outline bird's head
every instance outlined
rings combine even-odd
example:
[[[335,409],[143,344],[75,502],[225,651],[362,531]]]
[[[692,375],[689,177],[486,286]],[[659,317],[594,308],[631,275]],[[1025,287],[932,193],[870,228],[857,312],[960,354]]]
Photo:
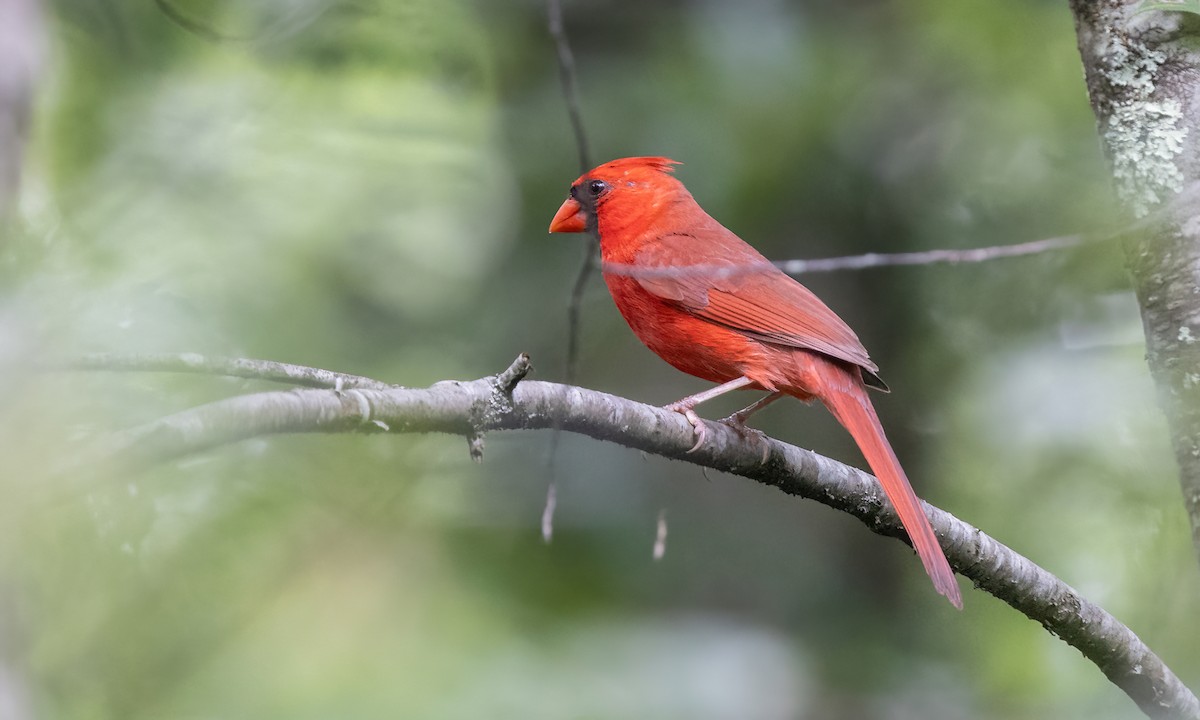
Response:
[[[549,227],[550,233],[561,232],[579,233],[591,229],[599,232],[603,244],[614,235],[626,235],[648,229],[681,192],[686,195],[686,190],[671,174],[677,162],[664,157],[634,157],[614,160],[599,166],[581,176],[572,184],[569,196],[556,213]]]

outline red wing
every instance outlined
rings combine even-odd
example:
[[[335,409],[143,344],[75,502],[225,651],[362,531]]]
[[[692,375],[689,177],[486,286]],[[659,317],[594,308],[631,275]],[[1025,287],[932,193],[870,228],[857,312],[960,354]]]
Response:
[[[855,334],[842,320],[808,289],[773,266],[759,253],[727,229],[713,221],[690,234],[664,236],[646,245],[636,256],[636,266],[649,270],[645,276],[633,276],[644,289],[683,308],[700,318],[729,327],[766,342],[816,351],[861,367],[873,377],[878,370]],[[655,273],[655,268],[663,268],[660,275]],[[688,258],[685,266],[681,258]]]

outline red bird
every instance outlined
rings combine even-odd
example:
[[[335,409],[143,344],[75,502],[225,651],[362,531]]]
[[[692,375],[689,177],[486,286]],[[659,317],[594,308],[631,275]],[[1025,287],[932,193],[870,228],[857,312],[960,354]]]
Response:
[[[686,416],[695,429],[697,449],[705,441],[705,426],[693,409],[698,404],[735,389],[758,389],[771,394],[724,420],[740,429],[748,416],[784,395],[822,402],[854,438],[895,509],[937,591],[962,609],[960,590],[922,507],[884,434],[866,388],[888,389],[855,333],[808,289],[770,264],[764,256],[708,215],[672,174],[675,161],[660,157],[637,157],[609,161],[578,178],[550,224],[550,232],[598,232],[605,280],[618,309],[642,343],[677,369],[720,385],[666,406]]]

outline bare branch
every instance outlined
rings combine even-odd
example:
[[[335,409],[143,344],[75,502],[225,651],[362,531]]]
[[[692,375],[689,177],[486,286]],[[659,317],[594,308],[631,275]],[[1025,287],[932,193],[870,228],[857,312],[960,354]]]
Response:
[[[797,275],[806,273],[840,271],[889,266],[974,263],[1073,248],[1103,238],[1089,238],[1082,235],[1068,235],[1015,244],[968,249],[946,249],[886,254],[872,253],[862,255],[815,259],[778,261],[775,265],[788,274]]]
[[[560,0],[547,0],[548,20],[549,33],[554,40],[561,86],[576,144],[581,174],[593,167],[589,151],[587,138],[584,128],[578,93],[574,57],[563,25],[563,14]]]
[[[96,353],[69,362],[49,365],[50,370],[95,370],[125,372],[162,372],[218,375],[291,384],[305,387],[335,389],[339,390],[357,388],[386,389],[398,386],[369,378],[303,366],[263,360],[204,356],[192,353],[170,354],[144,354],[132,355]]]
[[[584,127],[578,92],[574,58],[564,26],[561,0],[547,0],[548,30],[554,42],[563,97],[574,136],[581,174],[587,172],[592,166],[588,140]],[[577,378],[581,325],[581,310],[584,291],[595,269],[599,250],[599,237],[590,231],[584,257],[570,295],[567,315],[568,331],[565,375],[568,383],[574,383]],[[547,457],[550,478],[542,521],[543,540],[548,543],[552,537],[557,488],[554,469],[559,445],[559,432],[555,427]]]
[[[596,267],[599,248],[598,240],[593,236],[589,236],[584,260],[577,275],[571,292],[568,310],[568,336],[565,374],[567,382],[572,383],[577,380],[581,326],[581,310],[584,291]]]
[[[691,425],[676,413],[579,387],[527,380],[516,386],[509,401],[497,401],[497,376],[471,381],[446,381],[425,389],[356,389],[346,392],[301,389],[244,395],[190,409],[114,436],[107,448],[110,457],[136,468],[258,436],[283,433],[342,432],[441,432],[473,437],[485,431],[559,428],[670,458],[739,475],[824,504],[857,517],[875,533],[902,539],[907,537],[875,479],[866,473],[803,449],[768,438],[765,460],[760,442],[750,442],[722,423],[709,424],[707,444],[690,454],[694,439]],[[926,510],[951,566],[977,586],[1014,607],[1080,651],[1151,717],[1192,718],[1200,716],[1200,702],[1131,630],[1047,571],[972,526],[928,504]]]
[[[658,515],[656,526],[656,536],[652,551],[652,556],[655,561],[661,560],[665,555],[668,530],[668,526],[666,518],[666,509],[661,509]]]
[[[557,490],[556,483],[552,482],[548,485],[546,498],[541,519],[541,527],[543,542],[548,543],[553,539],[553,521],[557,503]]]
[[[641,278],[670,278],[702,276],[713,279],[721,279],[779,269],[790,275],[892,266],[973,263],[1074,248],[1090,242],[1112,239],[1115,235],[1092,238],[1081,235],[1068,235],[1017,244],[968,249],[946,249],[888,254],[872,253],[860,255],[813,259],[799,259],[742,264],[722,264],[712,263],[665,267],[648,267],[629,264],[604,262],[601,270],[608,274]]]
[[[587,172],[592,166],[587,137],[584,127],[578,92],[574,58],[563,23],[563,14],[560,0],[547,0],[548,22],[549,33],[554,40],[561,87],[575,141],[581,173]],[[584,260],[572,289],[568,309],[568,339],[566,365],[566,378],[569,383],[575,382],[579,355],[580,320],[582,297],[588,281],[595,268],[599,242],[594,233],[589,233],[590,238]]]

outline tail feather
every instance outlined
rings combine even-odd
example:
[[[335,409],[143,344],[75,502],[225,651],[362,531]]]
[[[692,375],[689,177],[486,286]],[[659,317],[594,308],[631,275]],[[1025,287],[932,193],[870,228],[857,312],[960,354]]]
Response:
[[[855,440],[896,511],[914,547],[937,591],[948,599],[958,609],[962,609],[962,598],[957,582],[925,513],[887,439],[874,409],[861,382],[845,369],[832,365],[821,369],[822,392],[815,393]]]

